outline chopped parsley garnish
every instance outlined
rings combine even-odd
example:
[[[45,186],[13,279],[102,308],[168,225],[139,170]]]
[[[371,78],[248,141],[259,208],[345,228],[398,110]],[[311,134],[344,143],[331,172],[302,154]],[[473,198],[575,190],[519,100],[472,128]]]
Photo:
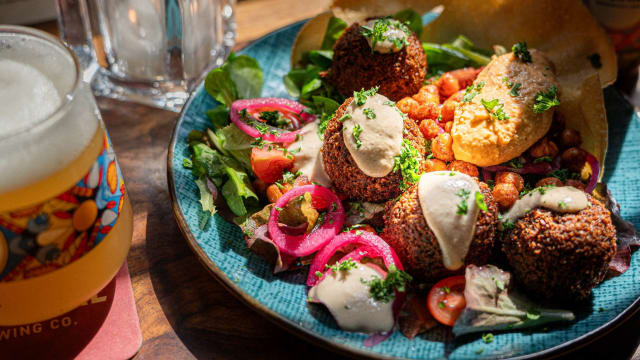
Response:
[[[462,99],[463,102],[470,102],[475,96],[479,94],[480,90],[484,87],[485,83],[484,81],[479,81],[477,84],[467,87],[465,91],[465,94]]]
[[[450,292],[450,289],[448,287],[444,286],[443,285],[442,290],[447,294],[451,293]]]
[[[352,119],[352,115],[348,113],[344,113],[338,120],[339,122],[343,122],[349,119]]]
[[[445,307],[445,305],[444,301],[440,301],[438,304],[438,306],[440,309],[444,309]]]
[[[505,230],[509,230],[514,228],[515,227],[515,223],[510,220],[506,219],[506,220],[502,222],[503,229]]]
[[[555,85],[553,85],[548,88],[546,92],[539,91],[536,95],[535,99],[535,103],[533,106],[533,110],[537,115],[544,112],[555,106],[559,106],[560,102],[557,96],[557,89]]]
[[[498,279],[494,279],[496,286],[499,290],[504,290],[505,286],[504,281]]]
[[[189,169],[193,168],[193,164],[192,160],[188,158],[184,158],[183,161],[183,167],[187,169]]]
[[[588,58],[594,68],[599,69],[602,67],[601,58],[599,54],[598,53],[594,53],[590,55],[589,54]]]
[[[316,277],[321,278],[323,275],[323,273],[319,271],[316,271],[315,274]]]
[[[377,86],[367,90],[362,89],[361,91],[354,91],[353,96],[357,106],[361,106],[365,104],[368,97],[372,96],[376,94],[379,88],[378,86]]]
[[[411,144],[406,138],[403,142],[401,154],[394,157],[394,164],[393,171],[401,171],[403,178],[403,183],[400,184],[400,188],[403,192],[412,184],[419,180],[420,164],[418,160],[421,155]]]
[[[466,215],[468,211],[468,206],[467,202],[470,194],[470,191],[465,189],[461,189],[455,194],[462,199],[461,200],[460,202],[457,206],[457,210],[456,214],[459,215]]]
[[[488,344],[494,341],[494,335],[491,333],[487,333],[482,335],[482,339],[484,343]]]
[[[359,202],[349,202],[349,208],[348,215],[356,215],[363,218],[365,217],[365,210],[361,203]]]
[[[567,208],[567,206],[566,202],[562,201],[559,201],[557,205],[559,209],[563,209]]]
[[[265,142],[262,137],[258,137],[260,138],[255,138],[255,140],[249,144],[253,147],[257,147],[261,149],[262,149],[266,143]]]
[[[357,268],[357,264],[352,258],[348,258],[348,259],[330,266],[328,264],[324,264],[326,269],[331,269],[334,273],[340,271],[346,271]]]
[[[368,119],[372,119],[376,118],[376,115],[372,108],[366,108],[364,110],[363,108],[363,113]]]
[[[394,20],[389,17],[376,19],[372,27],[365,26],[361,26],[361,31],[362,35],[370,39],[372,52],[373,52],[377,43],[387,40],[393,43],[393,44],[396,49],[400,49],[408,44],[408,36],[411,33],[407,25],[396,20]],[[401,37],[390,37],[385,35],[392,26],[402,31],[406,35]]]
[[[511,89],[510,94],[510,95],[514,97],[520,96],[518,92],[521,86],[521,83],[516,83],[516,85],[515,83]]]
[[[405,292],[407,283],[412,282],[412,277],[405,272],[397,269],[395,265],[390,265],[388,269],[387,276],[383,279],[377,277],[368,281],[361,278],[361,282],[368,285],[370,289],[370,294],[373,299],[387,303],[395,297],[394,290],[401,292]]]
[[[511,167],[512,168],[516,169],[523,168],[523,165],[520,159],[519,158],[515,158],[515,159],[510,160],[506,165]]]
[[[517,43],[512,46],[512,51],[516,57],[525,63],[530,63],[532,62],[532,58],[530,53],[528,50],[527,46],[526,41],[522,41]]]
[[[290,125],[290,120],[282,116],[280,112],[276,110],[273,111],[264,111],[260,113],[259,118],[265,121],[267,124],[281,128]]]
[[[359,149],[362,145],[362,143],[359,137],[362,131],[362,129],[360,125],[359,124],[355,124],[352,135],[354,140],[356,144],[356,148]]]
[[[484,99],[480,99],[482,104],[489,113],[492,118],[499,120],[506,120],[510,118],[504,111],[504,104],[499,103],[499,99],[494,99],[490,101]]]
[[[512,88],[513,87],[513,83],[509,81],[508,77],[506,76],[505,75],[502,79],[502,81],[506,84],[508,88]]]
[[[393,107],[396,105],[396,102],[389,100],[385,100],[383,103],[383,105],[385,105]]]
[[[552,162],[552,158],[548,156],[545,156],[534,159],[533,161],[534,165],[536,163],[548,162]]]
[[[483,348],[480,348],[476,350],[475,353],[477,355],[478,355],[482,354],[484,350]]]
[[[278,211],[283,211],[284,209],[284,208],[276,206],[273,207]]]
[[[565,168],[552,171],[550,175],[553,177],[557,178],[564,182],[568,179],[579,179],[580,177],[581,176],[577,173],[573,173],[568,170],[568,169]]]
[[[320,139],[323,140],[324,138],[324,134],[328,125],[328,124],[332,117],[332,115],[324,113],[321,118],[320,122],[318,126],[318,134]],[[296,137],[296,141],[298,140]]]
[[[333,202],[332,205],[332,209],[330,210],[335,211],[338,209],[338,206],[336,202]]]
[[[484,199],[484,195],[480,192],[475,192],[475,200],[477,205],[479,209],[485,212],[489,211],[488,210],[488,208],[486,204]]]

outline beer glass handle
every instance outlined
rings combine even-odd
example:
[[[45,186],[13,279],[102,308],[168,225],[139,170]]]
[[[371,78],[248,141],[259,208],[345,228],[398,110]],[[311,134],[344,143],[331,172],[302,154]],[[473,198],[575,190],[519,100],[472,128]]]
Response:
[[[88,5],[86,0],[56,0],[56,5],[58,17],[58,24],[60,36],[65,44],[71,48],[78,58],[82,68],[84,81],[90,82],[93,76],[99,67],[95,53],[95,50],[92,39],[91,23],[89,13]]]

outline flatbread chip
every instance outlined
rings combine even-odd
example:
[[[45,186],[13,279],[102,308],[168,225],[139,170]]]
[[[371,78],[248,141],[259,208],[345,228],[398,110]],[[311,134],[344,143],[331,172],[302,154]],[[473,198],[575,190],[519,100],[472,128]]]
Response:
[[[494,44],[500,44],[509,49],[515,42],[526,41],[530,48],[543,50],[555,66],[560,83],[584,79],[597,70],[599,74],[602,87],[612,84],[617,77],[617,63],[615,51],[607,35],[580,0],[528,0],[524,1],[512,0],[492,0],[474,1],[452,0],[401,0],[397,1],[379,0],[335,0],[330,7],[333,14],[349,23],[360,21],[372,16],[388,15],[410,7],[419,13],[425,13],[439,5],[444,5],[444,11],[436,20],[426,26],[421,40],[438,43],[446,43],[452,41],[461,33],[471,39],[477,47],[490,49]],[[594,68],[589,57],[598,53],[602,66],[599,70]]]
[[[583,141],[581,147],[595,156],[601,165],[600,177],[601,179],[604,172],[604,162],[606,153],[608,137],[608,124],[605,111],[603,94],[600,85],[600,81],[595,73],[585,79],[580,83],[575,82],[567,84],[561,88],[559,98],[561,103],[558,110],[565,118],[567,128],[572,128],[579,131]]]
[[[297,36],[292,47],[291,60],[292,69],[301,59],[303,54],[311,50],[319,50],[322,44],[325,32],[326,32],[329,20],[333,15],[331,12],[327,11],[316,16],[304,24]]]

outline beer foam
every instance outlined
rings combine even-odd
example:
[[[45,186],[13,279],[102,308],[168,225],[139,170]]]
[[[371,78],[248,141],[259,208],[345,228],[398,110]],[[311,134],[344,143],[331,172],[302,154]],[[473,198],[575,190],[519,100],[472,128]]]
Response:
[[[0,59],[0,138],[5,134],[10,134],[18,129],[26,127],[52,114],[61,103],[61,98],[52,81],[37,69],[31,66],[8,59]]]
[[[73,58],[60,44],[30,35],[0,33],[0,193],[15,190],[42,180],[67,166],[79,157],[95,135],[100,122],[97,107],[87,85],[81,82],[74,89],[74,79],[78,76]]]

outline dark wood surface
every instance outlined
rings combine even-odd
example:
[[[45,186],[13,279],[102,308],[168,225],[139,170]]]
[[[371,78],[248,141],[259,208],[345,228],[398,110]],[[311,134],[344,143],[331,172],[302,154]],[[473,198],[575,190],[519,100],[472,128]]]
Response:
[[[166,168],[167,149],[177,114],[140,105],[125,103],[107,99],[97,99],[124,174],[134,211],[134,236],[128,262],[144,340],[136,359],[297,359],[304,358],[317,359],[340,358],[336,354],[308,343],[276,326],[248,308],[227,291],[210,275],[185,242],[174,220],[167,187]],[[238,3],[238,47],[274,29],[320,12],[327,2],[314,3],[295,0],[255,0]],[[640,313],[608,335],[564,358],[596,358],[619,359],[640,358]],[[45,24],[43,28],[55,32],[55,28]]]

